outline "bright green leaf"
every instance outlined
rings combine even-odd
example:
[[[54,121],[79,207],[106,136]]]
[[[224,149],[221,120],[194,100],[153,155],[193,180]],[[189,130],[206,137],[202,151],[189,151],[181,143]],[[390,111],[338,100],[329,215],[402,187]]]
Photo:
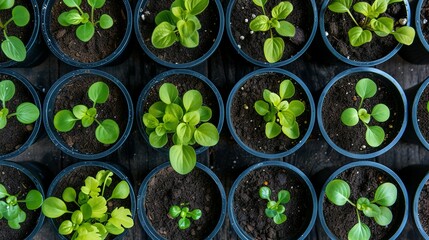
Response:
[[[72,112],[68,110],[62,110],[55,114],[54,119],[54,126],[58,131],[63,132],[67,132],[73,129],[73,128],[75,124],[76,120]]]
[[[89,195],[92,197],[96,197],[100,195],[101,190],[99,187],[101,184],[98,180],[90,176],[88,176],[85,180],[85,185],[81,187],[81,190],[84,194]]]
[[[15,3],[15,0],[4,0],[0,1],[0,10],[4,10],[9,9],[13,7]]]
[[[125,199],[129,196],[130,190],[130,188],[128,184],[125,180],[122,180],[122,181],[118,183],[114,189],[110,198],[111,199]]]
[[[34,122],[38,119],[40,114],[39,110],[36,105],[35,105],[32,103],[26,102],[19,105],[16,110],[16,116],[19,122],[23,123],[24,124],[30,124]]]
[[[364,123],[368,124],[370,122],[371,116],[367,111],[367,110],[362,108],[360,109],[359,109],[358,113],[359,119],[363,121]]]
[[[2,80],[4,81],[0,81],[0,99],[3,103],[4,102],[11,100],[15,93],[15,87],[14,83],[10,80]]]
[[[199,44],[199,35],[198,31],[195,31],[192,35],[188,37],[184,37],[180,36],[179,40],[182,45],[188,48],[194,48],[198,46]]]
[[[266,4],[267,0],[252,0],[254,4],[260,7],[262,7]]]
[[[281,190],[278,194],[278,198],[277,202],[283,204],[285,204],[289,202],[290,200],[290,192],[286,190]]]
[[[179,229],[183,230],[189,228],[190,226],[190,220],[186,218],[181,218],[178,223]]]
[[[371,116],[378,122],[384,122],[388,120],[390,116],[390,111],[388,107],[384,104],[378,104],[372,109]]]
[[[195,167],[196,163],[196,155],[195,151],[191,146],[183,145],[175,145],[170,148],[169,154],[170,162],[174,170],[180,174],[186,174],[190,172]]]
[[[27,25],[29,23],[30,19],[30,15],[29,11],[23,6],[19,5],[15,7],[14,7],[12,11],[12,18],[15,24],[19,27],[23,27]]]
[[[374,217],[374,219],[378,225],[383,226],[388,226],[391,222],[393,218],[393,217],[392,213],[389,208],[382,206],[380,208],[380,214]]]
[[[74,106],[72,110],[73,114],[77,119],[81,119],[86,116],[88,109],[86,106],[82,105],[78,105]]]
[[[360,222],[353,226],[353,227],[348,233],[348,239],[351,240],[369,240],[371,235],[369,227],[365,224],[361,222]]]
[[[103,82],[96,82],[91,85],[88,91],[88,97],[95,103],[101,104],[106,102],[108,100],[109,96],[109,88],[107,84]]]
[[[107,203],[105,198],[101,196],[97,196],[99,197],[92,198],[88,200],[87,204],[91,207],[92,211],[91,218],[101,218],[107,211]]]
[[[255,102],[254,107],[254,108],[259,115],[263,116],[267,114],[268,112],[269,114],[269,104],[267,102],[260,100],[259,100]]]
[[[161,118],[163,117],[165,113],[166,105],[164,102],[160,101],[158,101],[151,105],[149,109],[149,113],[153,115],[156,118]]]
[[[387,207],[391,206],[396,202],[397,196],[397,189],[395,185],[391,183],[387,182],[382,184],[377,188],[374,198],[373,202],[374,202],[382,206],[386,206]]]
[[[364,208],[363,211],[364,215],[368,217],[373,217],[378,216],[381,212],[380,208],[375,204],[370,204]]]
[[[151,114],[149,113],[145,113],[143,116],[143,121],[144,125],[148,128],[156,128],[159,124],[159,120]]]
[[[103,7],[104,3],[105,5],[106,0],[87,0],[89,5],[92,7],[96,8],[97,9]]]
[[[259,195],[261,199],[265,199],[269,201],[270,201],[271,193],[271,189],[268,187],[264,186],[259,189]]]
[[[282,100],[284,99],[288,99],[294,96],[295,92],[295,87],[291,80],[285,80],[283,81],[282,81],[280,85],[279,94]]]
[[[374,81],[368,78],[361,78],[357,83],[355,89],[356,89],[356,93],[362,98],[365,99],[373,97],[376,94],[377,90],[377,86]]]
[[[303,114],[305,110],[305,104],[302,102],[298,100],[294,100],[289,103],[289,107],[288,110],[292,112],[294,114],[296,118],[297,117]]]
[[[160,87],[159,92],[160,100],[166,104],[169,104],[174,103],[178,96],[178,90],[176,86],[174,84],[170,83],[165,83]]]
[[[344,13],[349,12],[353,2],[352,0],[335,0],[330,4],[328,6],[329,10],[330,10],[333,12],[340,13]]]
[[[108,16],[110,15],[104,14],[102,15],[101,16],[99,22],[101,28],[104,29],[108,29],[112,27],[114,23],[112,17]]]
[[[194,209],[193,211],[188,213],[188,215],[190,215],[193,220],[197,220],[201,218],[202,214],[202,211],[199,209]]]
[[[122,230],[123,233],[124,229],[125,228],[129,228],[133,227],[134,223],[133,219],[132,218],[131,212],[130,210],[123,207],[119,207],[121,208],[116,208],[112,211],[111,216],[107,222]]]
[[[193,15],[197,15],[201,13],[206,9],[209,4],[209,0],[183,0],[185,8],[189,11],[189,13]]]
[[[365,30],[358,26],[351,28],[348,32],[349,39],[351,44],[353,47],[357,47],[369,42],[372,40],[372,34],[369,30]]]
[[[151,146],[155,148],[162,148],[168,142],[168,138],[167,135],[159,136],[154,132],[152,132],[149,136],[149,141]]]
[[[3,184],[0,184],[0,199],[5,198],[6,196],[10,196],[9,195],[6,189]]]
[[[24,61],[26,57],[26,48],[24,44],[18,37],[12,36],[8,36],[1,44],[1,48],[5,55],[9,58],[15,61],[20,62]]]
[[[65,4],[69,7],[72,8],[76,7],[77,9],[80,5],[82,0],[63,0],[64,4]]]
[[[275,37],[273,38],[269,38],[265,40],[264,45],[264,55],[266,59],[269,63],[274,63],[278,61],[282,58],[284,50],[285,45],[283,39],[279,37]]]
[[[112,144],[116,142],[119,137],[120,130],[118,125],[115,121],[110,119],[106,119],[96,128],[96,132],[95,134],[98,141],[104,144]]]
[[[83,219],[86,220],[90,219],[92,215],[92,209],[90,205],[86,202],[86,203],[81,205],[80,207],[80,211],[82,212]],[[89,199],[88,200],[89,202]]]
[[[183,117],[183,121],[188,124],[192,126],[196,126],[200,121],[200,116],[198,111],[189,111],[191,112],[187,112]]]
[[[28,193],[25,200],[27,209],[31,210],[35,210],[41,207],[41,206],[43,202],[43,197],[41,193],[38,191],[33,189],[28,192]]]
[[[80,25],[76,30],[76,35],[78,38],[79,39],[84,42],[88,42],[93,36],[95,32],[95,29],[91,22],[87,22],[87,23]]]
[[[60,225],[58,229],[58,233],[62,235],[68,235],[72,233],[74,229],[73,227],[73,223],[69,220],[64,220],[66,221],[63,221]]]
[[[267,16],[263,15],[259,15],[250,22],[249,26],[251,30],[256,32],[259,31],[267,31],[271,28],[270,24],[270,20]]]
[[[350,196],[351,192],[349,184],[343,180],[339,179],[337,179],[330,181],[327,185],[325,191],[327,198],[334,204],[338,206],[342,206],[346,204],[348,199]]]
[[[278,20],[285,19],[293,10],[293,5],[288,1],[282,1],[276,6],[272,9],[271,13],[273,18],[280,19]]]
[[[365,16],[369,17],[370,14],[372,10],[370,4],[366,2],[357,2],[357,3],[353,5],[353,10],[364,15]]]
[[[206,122],[210,120],[212,116],[212,111],[209,107],[205,106],[203,106],[197,111],[199,111],[200,117],[200,121],[202,122]]]
[[[376,147],[380,146],[382,142],[383,142],[385,137],[385,133],[383,129],[381,127],[377,126],[369,126],[371,127],[367,127],[366,133],[366,137],[365,137],[368,144],[372,147]]]
[[[371,8],[372,12],[374,15],[372,17],[376,18],[381,14],[386,12],[388,6],[389,0],[375,0],[372,5]]]
[[[68,212],[66,204],[60,199],[55,197],[50,197],[46,199],[45,199],[42,205],[42,211],[45,216],[49,218],[57,218]]]
[[[156,25],[158,25],[162,23],[163,22],[167,22],[172,25],[176,24],[175,23],[173,14],[168,10],[163,10],[156,15],[155,20]]]
[[[394,25],[394,21],[392,18],[388,17],[381,17],[377,19],[371,19],[370,24],[376,34],[381,37],[384,37],[392,33]]]
[[[153,46],[156,48],[160,49],[169,47],[174,44],[177,40],[177,37],[175,31],[176,26],[171,24],[167,22],[163,22],[157,26],[154,30],[152,34],[151,41]]]
[[[185,123],[180,123],[177,127],[176,132],[178,137],[182,143],[187,143],[192,139],[194,132],[194,127],[191,126]]]
[[[177,23],[177,28],[181,37],[184,38],[188,38],[196,32],[196,27],[195,22],[191,21],[179,20]]]
[[[400,43],[407,45],[411,45],[413,42],[415,36],[415,32],[414,28],[408,26],[404,26],[397,29],[392,33],[396,40]]]
[[[265,126],[265,133],[267,138],[271,139],[277,137],[281,132],[281,126],[275,122],[267,122]]]
[[[213,124],[209,123],[204,123],[198,127],[195,131],[194,136],[196,142],[202,146],[207,146],[207,147],[216,145],[218,143],[219,139],[219,134],[216,127]]]
[[[278,115],[280,122],[281,125],[287,127],[291,127],[295,124],[296,120],[294,113],[288,110],[287,111],[279,112]]]
[[[288,127],[286,126],[282,126],[282,131],[287,137],[291,139],[295,139],[299,138],[300,135],[299,124],[295,121],[292,126]]]
[[[83,219],[83,215],[81,211],[79,210],[75,210],[72,215],[71,218],[72,223],[77,224],[78,224],[78,225],[82,223]]]
[[[275,215],[273,219],[275,224],[279,225],[280,224],[284,223],[287,219],[286,215],[284,214],[279,214]]]
[[[176,218],[180,215],[181,211],[182,211],[180,207],[176,205],[172,206],[171,206],[169,210],[169,213],[168,213],[170,217],[175,218]]]
[[[188,90],[183,96],[183,105],[186,111],[186,112],[195,111],[199,110],[199,109],[202,105],[202,100],[203,102],[202,96],[200,92],[196,90]]]
[[[280,21],[279,24],[280,24],[278,28],[277,26],[275,29],[278,34],[284,37],[294,37],[295,35],[296,30],[294,26],[294,25],[287,21]]]

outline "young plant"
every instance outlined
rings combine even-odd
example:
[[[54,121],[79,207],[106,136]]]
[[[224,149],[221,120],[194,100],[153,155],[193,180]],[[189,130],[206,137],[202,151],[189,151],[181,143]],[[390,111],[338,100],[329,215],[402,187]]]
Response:
[[[200,219],[202,215],[202,211],[199,209],[195,209],[191,211],[188,206],[190,204],[181,203],[180,206],[175,205],[170,207],[168,214],[168,216],[174,219],[180,216],[180,218],[178,222],[178,225],[179,229],[184,230],[190,227],[191,222],[190,219],[196,220]]]
[[[388,120],[390,116],[390,110],[386,105],[381,103],[374,106],[370,113],[364,108],[362,108],[363,102],[366,99],[373,97],[377,91],[377,87],[374,81],[368,78],[360,79],[356,85],[356,92],[361,99],[358,109],[352,108],[348,108],[343,111],[341,115],[341,119],[342,123],[348,126],[352,127],[358,124],[360,119],[366,127],[366,131],[365,138],[367,143],[372,147],[376,147],[380,146],[383,141],[385,137],[385,133],[383,129],[379,126],[368,126],[371,120],[371,116],[376,122],[384,122]]]
[[[9,80],[4,80],[0,82],[0,98],[2,105],[0,112],[0,129],[4,129],[7,124],[8,119],[14,116],[18,119],[17,120],[23,124],[30,124],[34,122],[38,119],[40,114],[39,110],[35,104],[27,102],[21,103],[16,109],[16,113],[10,113],[10,110],[6,107],[6,103],[12,99],[15,93],[15,86],[13,82]]]
[[[295,35],[295,28],[293,24],[285,20],[293,10],[293,5],[288,1],[283,1],[273,8],[271,12],[271,18],[267,15],[264,6],[268,0],[253,0],[254,4],[262,8],[263,14],[258,16],[251,21],[249,26],[252,31],[257,32],[259,31],[264,32],[270,31],[270,37],[265,40],[264,45],[264,55],[266,59],[269,63],[274,63],[278,61],[282,58],[285,46],[284,40],[282,37],[294,37]],[[283,36],[281,37],[275,37],[273,34],[273,28],[277,33],[278,35]]]
[[[358,2],[353,5],[353,9],[355,12],[364,15],[358,21],[352,16],[351,9],[353,0],[333,0],[331,4],[328,7],[330,11],[337,13],[347,13],[351,18],[356,26],[347,31],[351,46],[357,47],[372,41],[372,31],[379,37],[385,37],[392,34],[398,42],[407,45],[411,45],[415,36],[415,32],[414,28],[407,26],[402,26],[398,27],[393,18],[385,14],[389,4],[401,2],[404,0],[375,0],[372,5],[366,2]],[[399,25],[405,25],[403,23]]]
[[[112,17],[107,14],[102,14],[98,20],[94,16],[95,9],[99,9],[103,7],[106,1],[107,0],[87,0],[87,2],[90,6],[91,10],[90,14],[84,12],[80,6],[83,0],[63,0],[64,4],[73,9],[69,10],[71,11],[64,12],[59,15],[58,20],[59,24],[65,27],[72,25],[79,25],[76,30],[76,34],[77,38],[83,42],[88,42],[93,36],[95,32],[95,28],[99,25],[103,29],[110,29],[113,25],[113,21]]]
[[[130,188],[127,182],[123,180],[118,183],[113,190],[111,196],[106,199],[105,192],[106,188],[110,187],[114,174],[108,170],[100,170],[95,177],[88,176],[85,181],[78,194],[74,188],[70,187],[65,188],[62,194],[62,199],[55,197],[49,197],[43,202],[42,209],[43,214],[49,218],[58,218],[66,214],[71,214],[70,220],[64,220],[59,227],[58,232],[62,235],[69,235],[73,233],[70,239],[85,239],[98,240],[105,239],[109,234],[118,235],[122,234],[126,228],[131,228],[134,224],[130,210],[121,206],[109,211],[110,201],[116,199],[124,199],[128,198],[130,192]],[[76,207],[71,211],[65,203],[69,203]]]
[[[278,195],[278,199],[277,201],[271,200],[271,189],[268,187],[264,186],[259,189],[259,195],[261,199],[269,200],[268,201],[267,206],[265,210],[266,217],[273,218],[274,223],[279,225],[283,223],[287,220],[287,216],[283,213],[285,212],[285,208],[282,204],[287,204],[290,200],[290,195],[289,191],[285,190],[283,190],[279,191]]]
[[[388,182],[381,184],[376,190],[373,200],[370,200],[365,197],[360,197],[355,204],[350,199],[351,192],[349,184],[343,180],[339,179],[335,179],[328,183],[325,192],[329,201],[338,206],[342,206],[348,203],[355,207],[357,216],[358,223],[351,228],[348,233],[348,240],[368,240],[371,236],[370,228],[365,223],[361,222],[360,211],[366,216],[370,218],[373,218],[376,223],[381,226],[386,226],[390,224],[393,218],[392,212],[388,207],[392,206],[396,202],[397,196],[397,190],[396,186]]]
[[[184,47],[191,48],[196,48],[199,44],[199,35],[198,30],[201,29],[201,24],[196,16],[204,11],[209,4],[209,0],[175,0],[172,4],[169,10],[164,10],[156,15],[155,20],[156,26],[152,34],[151,41],[153,46],[160,49],[169,47],[176,42],[180,42]]]
[[[299,116],[305,111],[305,103],[298,100],[293,100],[289,102],[286,100],[294,96],[295,92],[295,88],[293,84],[290,80],[283,80],[280,85],[279,95],[268,90],[269,89],[264,89],[263,94],[263,100],[259,100],[255,102],[254,107],[257,113],[262,116],[266,122],[265,131],[267,138],[271,139],[277,137],[282,132],[291,139],[296,139],[300,136],[299,125],[296,119]]]
[[[143,115],[142,120],[146,127],[146,131],[149,136],[150,145],[156,148],[161,148],[167,144],[170,135],[174,144],[169,151],[169,156],[170,162],[174,170],[180,174],[187,174],[196,166],[196,153],[192,145],[197,144],[208,147],[216,145],[219,140],[219,134],[215,125],[208,122],[212,116],[212,112],[210,108],[202,105],[202,96],[200,92],[196,90],[189,90],[183,95],[183,99],[179,97],[179,92],[175,85],[168,83],[164,83],[159,90],[159,94],[161,101],[156,102],[150,107],[148,112]]]
[[[29,210],[35,210],[42,206],[43,199],[42,194],[38,191],[33,189],[28,192],[24,200],[18,200],[18,194],[15,195],[9,194],[4,185],[0,184],[0,219],[4,218],[8,223],[9,227],[13,229],[20,229],[20,224],[26,220],[26,214],[19,205],[19,203],[25,203],[26,208]]]

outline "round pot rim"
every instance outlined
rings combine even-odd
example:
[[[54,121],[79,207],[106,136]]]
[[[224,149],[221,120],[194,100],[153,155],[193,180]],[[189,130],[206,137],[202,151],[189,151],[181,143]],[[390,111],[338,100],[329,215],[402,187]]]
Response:
[[[420,15],[424,1],[422,0],[420,0],[417,2],[416,13],[420,13],[419,14],[415,14],[415,26],[418,37],[423,46],[426,50],[428,53],[429,51],[429,43],[428,43],[423,35],[422,28],[420,20]]]
[[[127,18],[126,23],[126,28],[125,33],[120,43],[116,49],[112,53],[106,57],[100,60],[93,62],[87,63],[79,61],[63,53],[60,48],[58,44],[53,37],[51,32],[49,28],[50,27],[51,13],[52,6],[56,0],[45,0],[43,4],[41,13],[42,27],[42,34],[47,46],[54,55],[59,59],[69,65],[80,68],[94,68],[102,66],[110,63],[117,59],[121,53],[123,53],[126,48],[131,37],[132,27],[132,12],[130,4],[128,0],[122,0],[126,15]]]
[[[304,82],[298,77],[294,74],[286,70],[278,68],[262,68],[264,69],[259,69],[248,74],[242,78],[235,85],[231,91],[229,95],[228,100],[226,106],[226,119],[229,130],[231,134],[235,140],[240,146],[242,148],[249,153],[255,156],[268,159],[281,158],[289,155],[295,152],[305,144],[311,133],[316,119],[316,110],[314,101],[312,95],[310,91]],[[250,79],[255,76],[265,74],[267,73],[276,73],[283,74],[287,76],[297,83],[304,91],[307,96],[310,106],[310,116],[308,128],[306,132],[298,144],[297,144],[288,150],[282,152],[276,153],[264,153],[251,148],[244,143],[237,134],[234,127],[230,110],[231,109],[233,100],[235,95],[241,86]]]
[[[429,173],[425,175],[425,176],[419,184],[415,194],[414,197],[412,208],[413,215],[414,221],[418,230],[423,238],[425,239],[429,239],[429,237],[428,233],[424,230],[419,217],[418,210],[419,200],[422,190],[426,183],[429,179]]]
[[[429,83],[429,78],[427,78],[422,84],[419,88],[414,98],[413,104],[412,107],[412,124],[415,132],[418,138],[424,147],[429,150],[429,143],[425,138],[422,133],[419,126],[417,113],[418,111],[418,107],[420,100],[421,96],[426,88],[428,87]]]
[[[313,14],[313,24],[311,32],[308,39],[306,43],[301,50],[291,57],[282,61],[271,63],[254,59],[243,51],[242,49],[238,47],[238,43],[235,40],[231,28],[231,16],[233,8],[237,0],[231,0],[228,5],[226,15],[226,31],[231,44],[238,53],[245,59],[249,62],[255,65],[263,67],[280,67],[289,64],[297,59],[307,51],[311,44],[316,34],[317,30],[318,21],[319,21],[316,3],[315,4],[315,0],[309,0],[312,10]]]
[[[204,54],[200,57],[196,59],[189,62],[183,63],[178,63],[178,64],[163,60],[150,51],[144,42],[143,37],[140,31],[140,22],[139,24],[140,16],[140,9],[145,9],[141,6],[145,6],[149,0],[139,0],[136,5],[134,13],[134,31],[140,46],[146,54],[153,60],[159,64],[171,68],[189,68],[197,65],[203,62],[209,58],[215,51],[218,47],[221,41],[224,30],[225,20],[223,8],[219,0],[214,0],[219,14],[219,22],[218,33],[214,42],[210,49]]]
[[[208,78],[201,74],[192,70],[184,69],[172,69],[159,74],[149,81],[145,86],[141,92],[138,99],[136,109],[136,119],[140,134],[141,134],[148,145],[153,148],[153,147],[150,144],[149,139],[145,131],[145,128],[141,120],[143,115],[143,107],[144,101],[152,88],[157,84],[163,81],[167,77],[174,75],[190,75],[199,79],[211,89],[217,99],[217,104],[219,108],[219,117],[217,127],[218,132],[220,133],[222,129],[224,120],[225,110],[223,101],[220,93],[216,87]],[[209,148],[207,147],[200,147],[195,150],[197,155],[203,152]],[[168,153],[168,149],[162,148],[154,148],[158,151],[165,153]]]
[[[319,99],[317,110],[317,118],[320,131],[326,142],[335,150],[341,154],[348,157],[356,159],[367,159],[376,157],[386,152],[395,146],[400,139],[404,132],[406,128],[408,120],[408,109],[407,100],[404,92],[402,88],[396,80],[392,76],[385,72],[381,70],[375,68],[369,67],[356,67],[344,71],[338,74],[333,78],[330,81],[325,87]],[[400,96],[401,96],[404,108],[404,115],[402,125],[398,133],[395,137],[389,144],[377,151],[363,154],[351,152],[344,149],[340,147],[335,143],[331,139],[326,131],[324,127],[322,113],[322,109],[325,97],[331,88],[336,82],[341,80],[342,78],[355,73],[365,73],[363,72],[378,74],[396,87]]]
[[[151,180],[153,176],[163,169],[172,165],[168,162],[167,162],[158,166],[154,169],[146,176],[141,185],[138,193],[137,200],[137,208],[138,216],[140,223],[145,231],[151,238],[160,240],[163,239],[152,226],[149,219],[148,219],[143,206],[149,181]],[[221,212],[218,223],[214,229],[206,239],[207,240],[214,238],[222,226],[226,216],[227,208],[227,203],[226,194],[223,186],[221,182],[214,172],[204,165],[198,162],[197,161],[196,167],[203,171],[208,175],[209,175],[216,185],[219,191],[222,203]]]
[[[56,147],[68,155],[79,159],[88,160],[95,160],[109,155],[118,149],[123,144],[130,134],[132,128],[134,116],[134,112],[133,103],[127,90],[123,84],[114,76],[104,71],[93,69],[80,69],[68,73],[59,78],[52,86],[49,90],[45,98],[43,112],[44,126],[49,137]],[[128,119],[125,130],[117,141],[108,149],[99,153],[92,154],[88,154],[80,152],[76,149],[67,146],[58,134],[52,123],[53,119],[52,107],[56,98],[58,91],[71,80],[80,75],[95,75],[113,83],[120,89],[127,104],[128,110]],[[49,118],[51,114],[52,118]]]

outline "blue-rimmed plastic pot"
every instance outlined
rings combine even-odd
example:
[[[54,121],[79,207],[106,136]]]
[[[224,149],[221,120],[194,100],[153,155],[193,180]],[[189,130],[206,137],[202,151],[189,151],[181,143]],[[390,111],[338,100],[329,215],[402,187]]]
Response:
[[[316,113],[315,105],[311,94],[304,82],[298,77],[292,73],[282,69],[276,68],[267,68],[254,71],[245,76],[235,85],[230,94],[226,106],[226,119],[230,132],[237,143],[246,151],[258,157],[270,159],[284,157],[291,154],[299,149],[308,139],[315,123]],[[286,101],[298,100],[304,103],[305,111],[295,119],[299,126],[300,136],[296,139],[291,139],[281,132],[277,137],[269,139],[265,134],[265,127],[266,123],[263,117],[259,115],[254,108],[255,102],[263,99],[263,90],[267,89],[278,94],[280,83],[284,80],[291,80],[295,88],[295,94]]]
[[[80,68],[94,68],[109,64],[113,64],[123,55],[130,38],[132,30],[132,12],[129,0],[106,1],[105,5],[99,9],[95,9],[95,16],[98,17],[102,14],[107,14],[114,19],[114,23],[112,27],[108,29],[101,29],[99,25],[96,28],[94,36],[87,42],[80,41],[76,36],[76,29],[80,25],[64,27],[59,24],[57,19],[62,12],[66,12],[72,10],[59,0],[45,0],[42,9],[41,17],[42,21],[42,33],[46,43],[53,54],[59,59],[67,64]],[[85,11],[90,14],[91,9],[86,1],[82,1],[81,8]]]
[[[73,157],[86,160],[92,160],[106,157],[121,147],[129,135],[133,124],[134,112],[132,100],[125,86],[115,77],[103,71],[92,69],[83,69],[70,72],[58,79],[50,89],[47,94],[44,103],[44,112],[43,110],[44,125],[48,135],[56,147],[65,153]],[[87,128],[83,128],[79,120],[70,132],[60,132],[56,130],[53,121],[55,114],[61,110],[72,110],[74,106],[78,105],[93,106],[93,102],[89,98],[87,93],[90,86],[97,81],[101,81],[107,84],[109,88],[109,98],[104,104],[96,104],[98,122],[99,120],[112,119],[116,121],[119,126],[120,131],[118,139],[112,144],[106,145],[98,141],[95,137],[95,130],[98,125],[95,121],[92,125]]]
[[[329,10],[328,6],[333,0],[325,0],[322,5],[319,16],[320,16],[319,27],[322,38],[329,51],[338,59],[350,65],[359,66],[372,66],[380,64],[391,58],[401,49],[402,45],[397,42],[395,38],[391,35],[382,38],[377,36],[373,31],[371,42],[362,45],[358,47],[352,47],[347,33],[349,29],[356,26],[352,19],[345,13],[334,13]],[[406,25],[409,26],[411,17],[409,2],[405,0],[402,2],[389,5],[386,12],[396,23],[400,19],[406,19]],[[362,16],[351,10],[352,14],[358,19]],[[353,1],[355,4],[357,1]],[[398,6],[392,6],[396,4]]]
[[[285,20],[293,24],[296,30],[294,37],[290,38],[282,37],[285,44],[283,54],[280,60],[276,62],[268,62],[264,55],[264,44],[269,34],[269,30],[264,34],[261,32],[252,32],[249,26],[250,22],[258,15],[262,14],[262,9],[254,4],[252,1],[242,0],[233,0],[229,2],[226,15],[226,29],[229,39],[233,46],[240,55],[253,64],[263,67],[281,67],[294,61],[304,54],[311,44],[317,31],[318,16],[316,4],[314,0],[308,0],[304,1],[294,0],[289,1],[293,6],[293,11]],[[271,9],[282,1],[267,1],[265,5],[265,10],[271,19]],[[273,28],[272,31],[275,37],[281,37]]]
[[[187,175],[182,175],[175,172],[172,168],[169,163],[164,163],[153,170],[145,177],[140,188],[137,199],[137,210],[140,223],[151,239],[161,240],[168,239],[191,239],[204,239],[208,240],[213,239],[221,228],[225,219],[227,203],[226,196],[223,186],[216,174],[207,167],[197,162],[196,168]],[[182,203],[187,205],[191,211],[199,208],[202,212],[201,218],[197,220],[191,220],[190,227],[184,230],[180,230],[178,226],[179,217],[174,219],[168,216],[170,207],[174,205],[179,205]]]
[[[427,205],[429,193],[429,186],[428,182],[429,178],[429,174],[427,174],[421,181],[415,193],[412,207],[412,211],[414,220],[414,222],[421,235],[424,239],[429,239],[427,220],[429,217],[427,211],[428,213]]]
[[[0,141],[1,145],[0,160],[4,160],[13,158],[24,152],[29,147],[36,141],[42,121],[42,117],[40,116],[34,123],[26,125],[19,122],[16,117],[9,117],[5,128],[1,129],[0,132],[3,136],[8,136],[10,137],[5,137]],[[2,69],[0,72],[0,80],[11,80],[15,86],[15,95],[11,100],[6,102],[6,106],[9,110],[9,114],[15,113],[18,105],[24,102],[30,102],[36,105],[41,114],[42,110],[42,106],[38,94],[30,82],[22,75],[14,71],[6,69]]]
[[[407,125],[408,114],[407,101],[405,94],[398,82],[391,76],[385,72],[374,68],[364,67],[358,67],[344,71],[333,78],[325,87],[320,97],[317,108],[317,112],[318,124],[322,135],[331,147],[338,152],[348,157],[358,159],[367,159],[376,157],[388,151],[397,143],[403,134]],[[356,126],[351,127],[344,125],[341,120],[341,115],[344,110],[348,108],[352,108],[359,109],[360,99],[355,90],[357,82],[363,78],[368,78],[374,81],[377,86],[377,91],[373,97],[365,99],[361,107],[370,113],[375,105],[382,103],[389,107],[390,115],[387,121],[383,122],[377,122],[372,116],[367,126],[380,126],[384,131],[385,137],[381,144],[377,147],[371,147],[366,140],[366,133],[367,127],[360,119]]]
[[[159,12],[170,9],[172,1],[144,0],[139,0],[134,11],[134,30],[138,41],[141,47],[144,51],[151,59],[160,64],[170,68],[189,68],[201,63],[210,57],[218,47],[221,41],[224,29],[225,20],[222,6],[220,0],[210,0],[207,8],[201,13],[196,16],[201,24],[201,28],[198,32],[199,36],[199,43],[197,47],[193,48],[189,48],[182,46],[179,41],[167,48],[160,49],[155,48],[151,41],[152,33],[156,26],[155,18]]]
[[[427,114],[428,116],[427,104],[429,100],[429,87],[428,89],[429,81],[428,77],[419,88],[415,96],[413,101],[411,113],[412,119],[412,124],[417,137],[425,148],[429,150],[429,128],[426,123],[427,123]]]
[[[228,202],[228,212],[232,227],[240,238],[244,240],[259,239],[267,238],[274,239],[305,239],[312,229],[315,223],[317,214],[317,196],[312,184],[308,178],[301,170],[290,164],[278,161],[267,161],[253,165],[240,174],[233,184],[229,193]],[[281,190],[289,191],[290,195],[290,201],[284,205],[287,218],[286,222],[278,226],[274,223],[272,218],[268,218],[265,214],[265,210],[267,205],[267,200],[259,198],[259,190],[262,186],[266,186],[270,188],[271,192],[271,199],[277,202],[277,193]]]
[[[76,193],[80,192],[82,186],[85,186],[85,179],[88,177],[96,177],[98,171],[103,170],[108,170],[113,173],[111,185],[103,189],[104,195],[103,195],[106,200],[111,196],[113,190],[118,183],[123,180],[127,182],[130,188],[129,196],[124,199],[113,199],[107,202],[108,207],[107,212],[110,213],[116,208],[124,207],[130,210],[132,219],[134,219],[136,211],[136,197],[130,180],[122,170],[121,166],[116,165],[105,162],[91,161],[84,161],[69,166],[62,170],[54,179],[49,187],[47,194],[47,198],[52,197],[56,197],[62,199],[63,190],[70,186],[75,189]],[[62,221],[71,219],[71,213],[66,213],[59,218],[50,218],[49,221],[58,238],[64,240],[69,239],[72,235],[62,235],[57,231]],[[74,212],[74,211],[79,209],[74,202],[66,203],[68,211]],[[125,228],[124,232],[117,236],[110,234],[108,236],[114,239],[122,239],[127,233],[128,229]]]
[[[343,206],[337,206],[331,203],[325,196],[325,190],[328,183],[335,179],[341,179],[345,181],[349,184],[351,192],[349,200],[355,203],[361,197],[372,199],[378,186],[385,182],[389,182],[395,185],[397,190],[397,198],[394,204],[390,208],[393,215],[392,222],[387,226],[380,226],[376,224],[373,218],[369,218],[359,211],[361,221],[371,228],[371,238],[376,239],[397,239],[407,223],[408,215],[408,195],[404,184],[397,174],[387,167],[379,163],[368,161],[360,161],[347,164],[341,167],[332,174],[326,181],[319,196],[318,209],[318,215],[323,229],[330,239],[347,239],[347,235],[349,231],[358,221],[355,207],[348,203]]]

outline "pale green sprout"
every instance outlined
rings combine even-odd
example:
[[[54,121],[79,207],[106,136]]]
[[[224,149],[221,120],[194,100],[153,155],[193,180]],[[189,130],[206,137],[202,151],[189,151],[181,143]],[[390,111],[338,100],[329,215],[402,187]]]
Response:
[[[178,225],[179,229],[184,230],[190,227],[191,223],[190,219],[195,220],[193,221],[200,219],[202,215],[202,211],[199,209],[195,209],[191,211],[188,205],[190,204],[181,203],[180,206],[176,205],[171,206],[168,213],[169,217],[170,217],[174,219],[180,216],[180,218],[178,222]]]
[[[259,189],[259,195],[261,199],[264,199],[268,201],[265,211],[266,216],[273,219],[274,223],[278,225],[283,223],[287,220],[287,216],[284,213],[286,209],[283,204],[287,204],[290,200],[290,192],[286,190],[281,190],[278,194],[277,201],[272,200],[271,197],[271,189],[268,187],[264,186]]]

